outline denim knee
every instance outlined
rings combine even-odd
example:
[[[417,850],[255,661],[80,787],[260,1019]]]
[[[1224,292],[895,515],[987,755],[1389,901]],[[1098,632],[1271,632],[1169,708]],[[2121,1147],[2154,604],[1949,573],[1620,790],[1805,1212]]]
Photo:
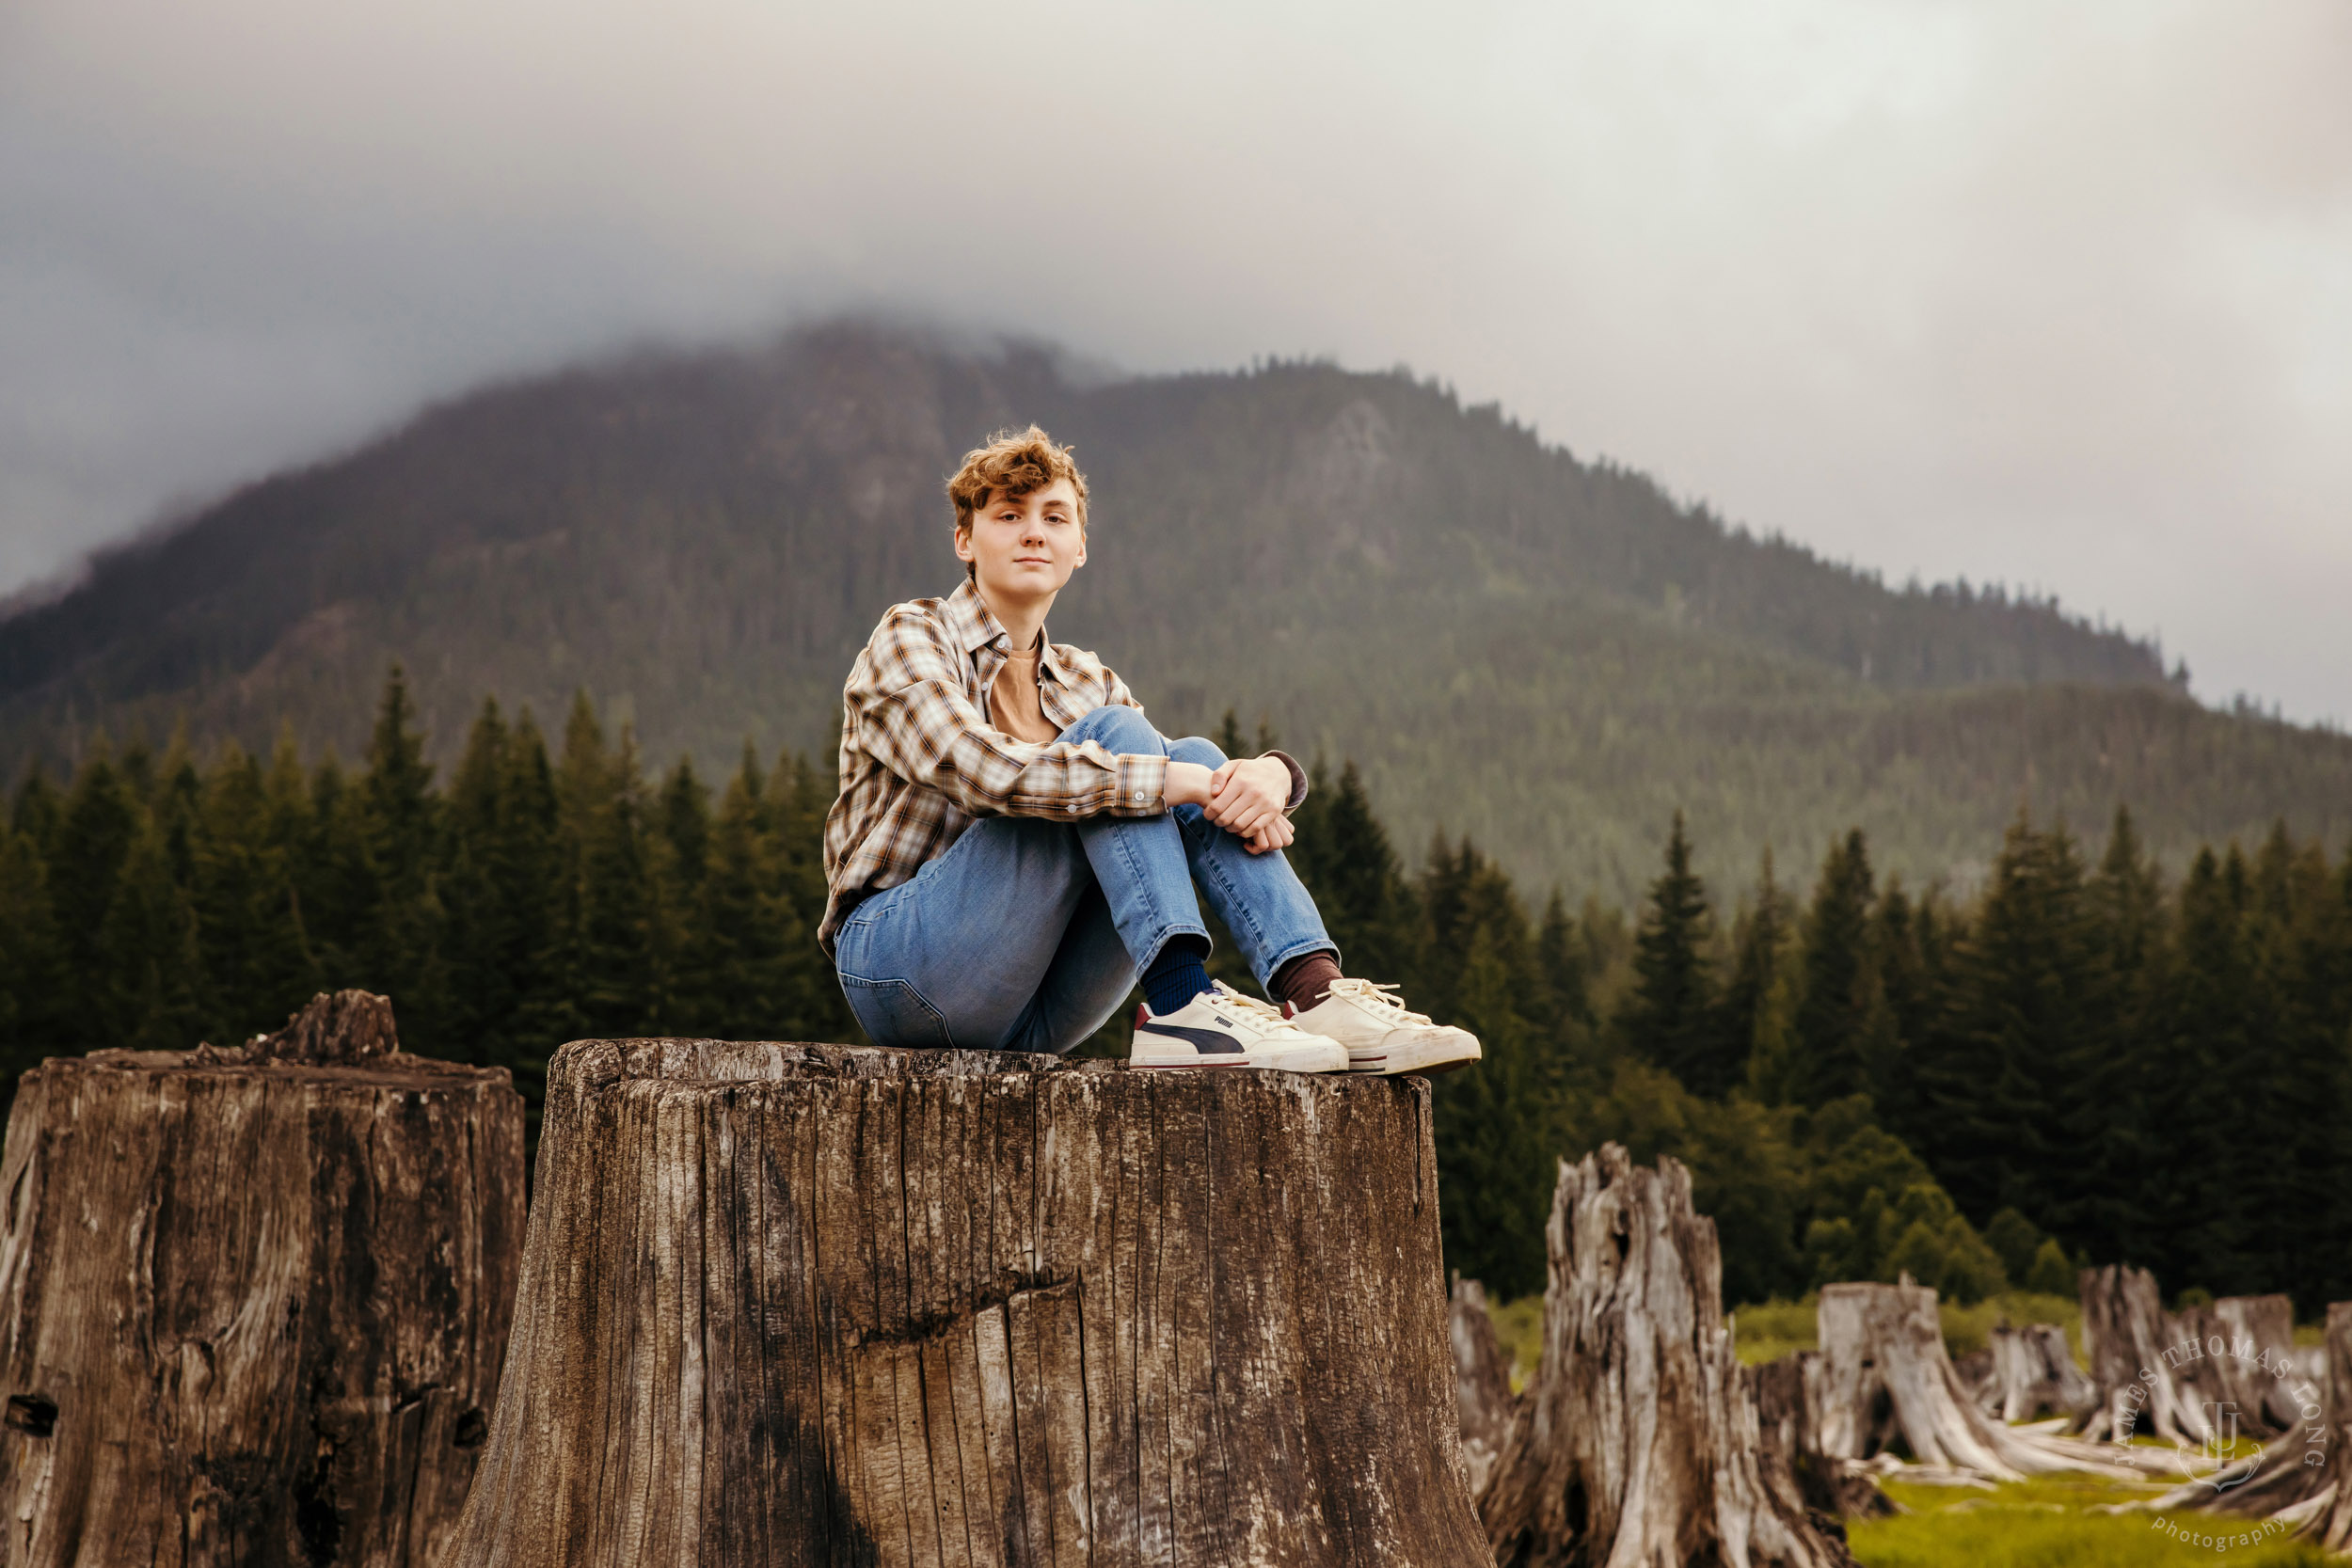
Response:
[[[1214,742],[1200,736],[1188,736],[1169,740],[1167,755],[1172,760],[1203,766],[1213,770],[1223,766],[1229,759]]]
[[[1124,705],[1107,705],[1092,709],[1063,733],[1062,738],[1073,742],[1091,739],[1116,754],[1162,754],[1162,740],[1139,708]]]

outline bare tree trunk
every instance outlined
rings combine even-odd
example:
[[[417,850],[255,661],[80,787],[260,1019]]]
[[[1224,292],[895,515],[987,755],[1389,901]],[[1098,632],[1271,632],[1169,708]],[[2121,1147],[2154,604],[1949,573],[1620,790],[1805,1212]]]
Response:
[[[2079,1276],[2083,1340],[2090,1377],[2100,1391],[2099,1402],[2077,1423],[2086,1436],[2142,1435],[2201,1445],[2208,1432],[2193,1390],[2182,1386],[2167,1354],[2179,1341],[2151,1273],[2124,1264],[2083,1271]]]
[[[1768,1458],[1786,1465],[1808,1510],[1838,1517],[1885,1516],[1899,1511],[1880,1488],[1873,1474],[1857,1462],[1829,1455],[1822,1448],[1820,1414],[1822,1397],[1822,1364],[1819,1352],[1801,1351],[1749,1370],[1757,1407],[1762,1451]]]
[[[2069,1469],[2128,1473],[2122,1459],[2097,1446],[2011,1429],[1981,1412],[1959,1378],[1944,1344],[1934,1291],[1906,1280],[1899,1284],[1849,1283],[1828,1285],[1820,1291],[1819,1318],[1821,1372],[1819,1405],[1821,1450],[1834,1457],[1863,1462],[1882,1452],[1902,1452],[1923,1465],[2001,1481]]]
[[[2003,1422],[2026,1421],[2046,1414],[2077,1418],[2099,1405],[2099,1389],[2075,1361],[2062,1327],[2042,1323],[2017,1329],[2004,1325],[1994,1328],[1986,1348],[1987,1376],[1976,1394],[1979,1406]]]
[[[48,1061],[24,1077],[8,1121],[0,1188],[9,1196],[0,1244],[0,1366],[7,1422],[0,1433],[0,1560],[15,1564],[433,1563],[454,1524],[472,1476],[503,1352],[523,1226],[523,1106],[505,1073],[399,1054],[385,999],[349,990],[313,1003],[279,1035],[241,1050],[97,1053]]]
[[[1466,1471],[1472,1497],[1482,1492],[1494,1470],[1509,1433],[1516,1401],[1509,1385],[1509,1368],[1500,1350],[1482,1284],[1454,1277],[1449,1311],[1449,1333],[1455,1364],[1459,1418]]]
[[[653,1039],[571,1044],[553,1062],[515,1332],[489,1446],[449,1568],[552,1564],[1391,1564],[1470,1568],[1487,1560],[1463,1473],[1439,1244],[1427,1085],[1414,1078],[1316,1078],[1261,1071],[1147,1072],[1027,1055]]]
[[[1545,1314],[1545,1358],[1480,1506],[1500,1568],[1551,1568],[1555,1565],[1777,1564],[1799,1568],[1851,1562],[1835,1525],[1810,1516],[1785,1468],[1763,1463],[1756,1401],[1721,1311],[1719,1255],[1713,1221],[1693,1213],[1688,1172],[1669,1158],[1655,1170],[1635,1167],[1623,1148],[1612,1143],[1574,1166],[1563,1162],[1547,1233],[1549,1265]]]

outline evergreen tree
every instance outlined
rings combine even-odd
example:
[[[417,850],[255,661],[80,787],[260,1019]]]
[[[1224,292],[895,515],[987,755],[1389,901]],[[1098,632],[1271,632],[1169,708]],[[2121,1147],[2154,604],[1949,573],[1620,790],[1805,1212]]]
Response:
[[[1663,872],[1650,886],[1647,905],[1635,940],[1635,986],[1616,1022],[1619,1039],[1635,1054],[1666,1069],[1687,1086],[1704,1094],[1706,1085],[1728,1085],[1730,1071],[1720,1056],[1708,949],[1712,934],[1711,912],[1701,879],[1690,869],[1691,851],[1680,810],[1673,817]]]
[[[2062,827],[2038,833],[2021,815],[2010,829],[1977,920],[1955,958],[1959,980],[1955,1007],[1933,1051],[1934,1068],[1922,1075],[1923,1138],[1937,1174],[1964,1212],[1985,1215],[2013,1206],[2036,1223],[2055,1227],[2082,1212],[2081,1165],[2069,1157],[2083,1111],[2080,1086],[2088,1041],[2106,1005],[2107,976],[2095,947],[2082,866],[2072,837]]]
[[[2149,1125],[2163,1139],[2168,1157],[2142,1173],[2141,1200],[2161,1222],[2150,1228],[2151,1261],[2162,1277],[2233,1289],[2241,1278],[2243,1236],[2229,1180],[2239,1173],[2240,1152],[2233,1148],[2230,1099],[2250,1049],[2245,1010],[2252,975],[2245,941],[2246,880],[2244,859],[2233,845],[2225,862],[2207,847],[2197,856],[2181,889],[2160,1025],[2149,1042]]]
[[[1702,1095],[1719,1097],[1749,1082],[1751,1062],[1780,980],[1790,924],[1785,898],[1776,883],[1771,851],[1767,848],[1762,858],[1755,904],[1735,922],[1731,973],[1715,1004],[1707,1061],[1689,1080],[1689,1086]]]
[[[141,808],[100,931],[91,987],[102,998],[96,1021],[106,1043],[140,1050],[188,1050],[199,1044],[203,1022],[199,998],[203,974],[193,912],[183,888],[172,874],[171,851],[163,828],[152,813]]]
[[[134,789],[102,740],[73,776],[47,867],[47,883],[61,946],[66,983],[58,1012],[66,1034],[56,1043],[86,1049],[114,1042],[106,1031],[115,1007],[101,937],[142,811]]]
[[[1438,1152],[1441,1220],[1449,1263],[1506,1299],[1540,1289],[1546,1269],[1542,1231],[1551,1194],[1559,1107],[1545,1090],[1543,1068],[1537,1058],[1537,1023],[1528,1013],[1543,997],[1529,925],[1505,875],[1466,840],[1455,849],[1438,837],[1422,881],[1426,951],[1450,955],[1442,973],[1425,974],[1417,990],[1416,1005],[1479,1036],[1486,1054],[1477,1070],[1447,1075],[1434,1085],[1434,1137]]]
[[[362,790],[371,904],[364,916],[361,953],[371,988],[391,996],[404,1037],[422,1044],[438,1040],[443,1022],[442,979],[437,940],[440,919],[436,876],[440,858],[438,800],[432,789],[432,767],[424,761],[424,738],[415,726],[415,712],[402,668],[395,663],[389,673],[376,718]]]
[[[257,761],[232,743],[225,745],[202,785],[192,845],[193,875],[189,895],[203,961],[199,990],[202,1030],[215,1042],[232,1045],[275,1027],[313,994],[320,985],[303,929],[294,868],[271,829],[270,784]]]
[[[10,1078],[37,1063],[59,1038],[66,1022],[57,1010],[57,1000],[64,989],[64,953],[56,923],[44,861],[36,835],[12,825],[0,823],[0,1074]]]
[[[1870,921],[1874,882],[1863,832],[1855,828],[1828,851],[1804,926],[1802,981],[1790,1028],[1789,1096],[1799,1104],[1815,1107],[1857,1092],[1879,1096],[1884,1090],[1896,1044],[1895,1026],[1872,948]]]

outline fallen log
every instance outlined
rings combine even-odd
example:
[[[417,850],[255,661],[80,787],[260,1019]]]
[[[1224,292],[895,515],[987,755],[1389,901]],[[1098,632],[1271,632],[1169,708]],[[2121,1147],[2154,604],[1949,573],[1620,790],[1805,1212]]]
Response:
[[[2102,1446],[2010,1427],[1982,1412],[1962,1383],[1945,1347],[1934,1290],[1915,1285],[1906,1277],[1899,1284],[1842,1283],[1823,1287],[1817,1312],[1820,1361],[1818,1404],[1821,1451],[1834,1458],[1862,1463],[1883,1453],[1896,1453],[1926,1466],[1992,1480],[2018,1480],[2029,1475],[2078,1469],[2138,1479],[2127,1459]]]
[[[1440,1255],[1428,1090],[1422,1080],[1235,1071],[1149,1072],[1022,1054],[645,1039],[575,1042],[553,1061],[509,1365],[449,1567],[625,1564],[1297,1564],[1484,1565],[1488,1560],[1464,1477]]]
[[[101,1053],[49,1060],[24,1076],[9,1116],[0,1185],[9,1197],[0,1227],[0,1519],[7,1522],[6,1561],[52,1564],[310,1562],[427,1567],[447,1541],[470,1483],[503,1352],[523,1226],[523,1105],[506,1072],[417,1058],[398,1052],[388,1002],[349,990],[315,1001],[278,1034],[244,1049]]]
[[[2123,1264],[2083,1270],[2078,1277],[2084,1348],[2090,1377],[2099,1389],[2099,1402],[2077,1419],[2076,1428],[2085,1437],[2120,1439],[2137,1435],[2201,1446],[2209,1432],[2194,1393],[2176,1377],[2167,1353],[2180,1338],[2163,1306],[2152,1273]]]
[[[1468,1484],[1473,1497],[1478,1496],[1492,1474],[1509,1433],[1515,1403],[1507,1366],[1499,1346],[1482,1284],[1454,1276],[1449,1308],[1449,1338],[1454,1359],[1460,1430]]]
[[[1542,1568],[1569,1564],[1844,1565],[1851,1562],[1836,1521],[1809,1514],[1786,1469],[1765,1463],[1754,1394],[1721,1311],[1719,1254],[1713,1222],[1692,1212],[1689,1173],[1669,1157],[1654,1170],[1637,1166],[1613,1143],[1575,1165],[1563,1161],[1549,1225],[1544,1359],[1479,1506],[1499,1568]]]

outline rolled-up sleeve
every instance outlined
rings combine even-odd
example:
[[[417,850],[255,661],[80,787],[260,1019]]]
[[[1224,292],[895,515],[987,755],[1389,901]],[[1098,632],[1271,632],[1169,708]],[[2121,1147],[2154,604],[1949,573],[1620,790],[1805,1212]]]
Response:
[[[1018,741],[993,727],[966,691],[955,660],[961,657],[930,618],[909,613],[889,618],[877,630],[845,696],[857,718],[857,742],[887,769],[909,783],[937,791],[973,816],[995,816],[1076,818],[1098,815],[1150,816],[1164,810],[1165,755],[1114,754],[1094,741],[1037,743]]]

